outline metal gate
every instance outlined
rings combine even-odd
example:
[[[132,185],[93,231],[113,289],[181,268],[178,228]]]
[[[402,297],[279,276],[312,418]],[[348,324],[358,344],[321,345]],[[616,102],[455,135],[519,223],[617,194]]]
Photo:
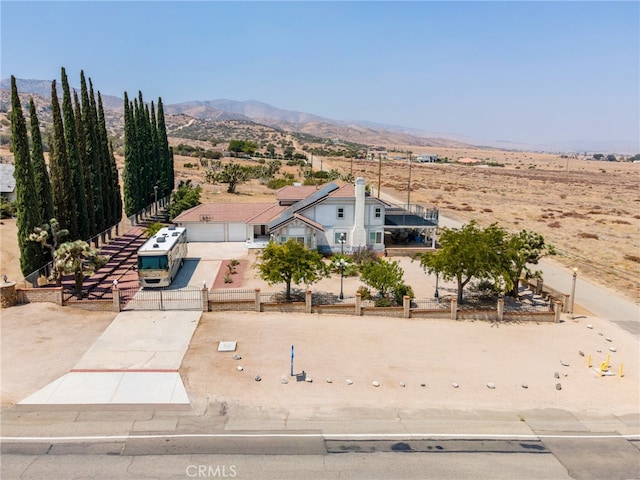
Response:
[[[188,287],[177,289],[167,288],[161,288],[143,289],[139,288],[125,289],[121,290],[120,301],[122,311],[137,310],[202,310],[202,290],[197,287]]]

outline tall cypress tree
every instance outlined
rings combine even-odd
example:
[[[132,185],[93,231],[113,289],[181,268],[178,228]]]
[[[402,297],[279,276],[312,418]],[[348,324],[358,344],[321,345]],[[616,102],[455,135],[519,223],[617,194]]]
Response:
[[[30,241],[28,238],[35,228],[42,225],[43,220],[40,216],[40,212],[36,195],[26,125],[17,89],[15,77],[11,75],[11,101],[12,105],[11,120],[12,143],[14,158],[14,175],[16,182],[16,204],[18,242],[20,253],[20,264],[22,273],[26,276],[42,267],[44,263],[44,259],[42,247],[39,243]]]
[[[102,202],[101,207],[102,209],[103,223],[99,230],[103,231],[108,228],[111,224],[109,204],[109,184],[104,177],[104,150],[102,142],[102,130],[100,124],[96,96],[94,92],[93,84],[91,79],[89,79],[89,92],[92,120],[95,126],[96,142],[96,164],[95,168],[98,176],[100,177]]]
[[[98,233],[95,217],[95,211],[93,189],[92,175],[87,153],[85,128],[83,123],[81,107],[78,98],[77,93],[74,89],[73,95],[74,101],[75,118],[77,142],[84,187],[85,191],[85,195],[87,212],[87,221],[89,228],[89,237],[92,237]]]
[[[117,218],[117,213],[113,211],[113,197],[116,193],[113,183],[109,145],[108,133],[106,128],[106,124],[103,105],[100,92],[98,92],[98,134],[100,149],[101,170],[104,184],[103,189],[103,208],[107,222],[107,227],[111,226],[120,221],[120,218]]]
[[[102,178],[99,159],[99,145],[97,131],[97,118],[92,109],[92,104],[89,98],[85,76],[83,71],[81,71],[81,90],[82,122],[85,133],[87,159],[90,169],[94,208],[94,213],[96,228],[98,232],[104,231],[107,227],[104,217],[103,204],[103,193]]]
[[[154,198],[157,190],[160,199],[162,197],[161,178],[163,164],[160,155],[159,141],[156,116],[154,104],[155,103],[151,102],[150,109],[150,116],[151,124],[150,139],[152,144],[153,160],[153,178]]]
[[[44,157],[42,139],[35,104],[32,97],[30,100],[30,120],[32,144],[31,155],[33,168],[34,186],[34,190],[39,206],[39,215],[44,223],[48,223],[54,216],[54,210],[51,184]]]
[[[76,235],[71,237],[72,240],[78,239],[87,240],[89,237],[89,224],[87,212],[87,206],[84,183],[84,179],[77,141],[75,116],[74,116],[68,80],[64,66],[61,69],[61,77],[63,92],[63,105],[62,105],[64,124],[64,133],[67,150],[68,159],[71,169],[70,183],[74,193],[78,217],[77,222],[77,230]]]
[[[123,175],[124,202],[125,216],[131,216],[137,212],[138,200],[136,196],[138,192],[137,186],[138,180],[138,171],[135,127],[132,106],[128,98],[127,91],[124,94],[124,117],[125,121],[124,132],[124,141],[125,157]]]
[[[164,114],[162,99],[158,98],[157,120],[158,142],[158,146],[160,154],[161,169],[159,182],[160,182],[162,194],[163,197],[170,195],[174,188],[173,156],[169,147]]]
[[[117,166],[112,144],[110,141],[109,145],[112,182],[114,193],[112,196],[112,207],[113,217],[115,222],[119,222],[122,218],[123,208],[121,192],[120,186]]]
[[[139,99],[134,99],[134,119],[136,127],[136,141],[138,152],[138,166],[139,170],[137,188],[137,211],[141,210],[147,205],[148,193],[148,183],[150,183],[148,177],[148,169],[146,151],[146,136],[145,127],[144,106],[141,102],[142,98],[140,93]]]
[[[59,223],[61,229],[66,229],[69,233],[69,239],[78,239],[78,212],[73,188],[69,185],[72,173],[67,154],[62,117],[56,87],[56,81],[52,80],[52,110],[53,132],[53,141],[50,145],[50,151],[49,155],[50,161],[51,183],[53,195],[55,216]]]

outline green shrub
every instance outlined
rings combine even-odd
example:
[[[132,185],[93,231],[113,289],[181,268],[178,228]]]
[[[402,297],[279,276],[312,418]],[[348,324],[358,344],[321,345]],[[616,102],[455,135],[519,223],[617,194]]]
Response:
[[[10,202],[6,197],[0,197],[0,218],[5,219],[12,218],[15,214],[15,206],[14,202]]]
[[[410,286],[404,284],[400,284],[394,289],[393,294],[396,305],[403,305],[403,298],[406,294],[411,299],[415,298],[414,292]]]
[[[392,306],[392,304],[391,300],[385,297],[378,297],[375,301],[375,306],[378,307],[388,307]]]
[[[369,288],[365,286],[360,286],[357,291],[361,296],[362,301],[363,300],[368,300],[372,299],[372,296],[371,292]]]
[[[279,189],[289,185],[293,185],[293,179],[283,178],[273,178],[268,181],[266,185],[268,189]]]

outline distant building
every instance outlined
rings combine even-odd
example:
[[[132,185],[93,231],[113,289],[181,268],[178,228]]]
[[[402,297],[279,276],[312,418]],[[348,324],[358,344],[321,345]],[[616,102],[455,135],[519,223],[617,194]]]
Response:
[[[16,184],[14,176],[14,172],[15,168],[13,164],[6,164],[2,163],[4,164],[0,164],[0,195],[6,198],[12,202],[16,200]]]
[[[421,163],[433,163],[438,161],[438,155],[436,154],[421,154],[416,156],[416,162]]]

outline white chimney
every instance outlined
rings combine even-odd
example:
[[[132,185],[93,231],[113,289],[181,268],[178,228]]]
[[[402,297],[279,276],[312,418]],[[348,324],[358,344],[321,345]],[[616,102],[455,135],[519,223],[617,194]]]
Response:
[[[352,247],[365,247],[366,245],[365,212],[365,181],[363,177],[358,177],[355,182],[355,199],[354,222],[354,226],[351,235],[350,243]]]

